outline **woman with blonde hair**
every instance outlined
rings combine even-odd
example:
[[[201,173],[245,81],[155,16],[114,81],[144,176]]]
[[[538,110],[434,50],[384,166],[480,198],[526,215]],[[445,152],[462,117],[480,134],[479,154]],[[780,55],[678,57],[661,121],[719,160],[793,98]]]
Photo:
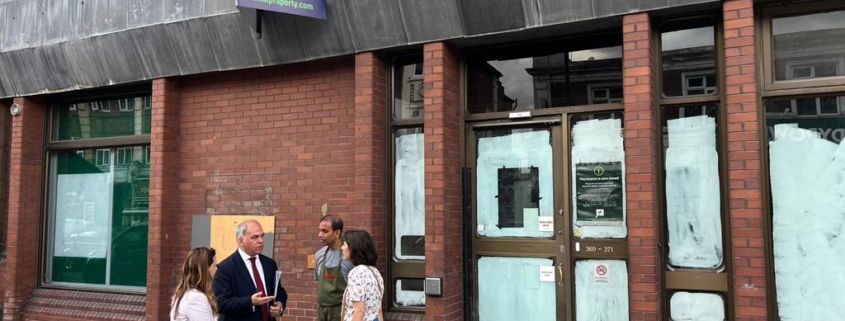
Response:
[[[352,262],[355,267],[348,273],[348,283],[342,300],[341,317],[342,321],[358,321],[383,320],[381,305],[384,292],[384,280],[375,266],[378,257],[373,240],[368,232],[361,230],[351,230],[343,233],[341,250],[344,258]]]
[[[171,321],[212,321],[217,319],[218,310],[217,303],[212,290],[212,279],[217,270],[217,264],[215,259],[216,253],[214,249],[206,247],[199,247],[191,250],[183,263],[181,277],[175,289],[171,305]]]

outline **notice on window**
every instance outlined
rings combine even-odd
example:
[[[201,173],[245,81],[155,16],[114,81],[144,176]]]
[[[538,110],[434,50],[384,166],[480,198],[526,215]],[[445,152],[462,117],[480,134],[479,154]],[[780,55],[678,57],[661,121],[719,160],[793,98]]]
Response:
[[[623,225],[624,209],[623,197],[622,168],[621,162],[610,162],[608,163],[581,163],[576,165],[575,184],[577,225]]]
[[[538,230],[542,232],[553,232],[554,230],[554,217],[550,216],[543,216],[538,218]]]
[[[542,282],[555,282],[555,267],[553,266],[540,266],[539,273],[540,276],[539,279]]]
[[[610,266],[606,264],[602,263],[596,263],[594,271],[594,282],[597,284],[610,284]]]
[[[105,173],[95,173],[93,174],[66,174],[58,175],[57,181],[55,211],[55,228],[54,255],[60,257],[106,258],[110,230],[109,225],[109,175]]]

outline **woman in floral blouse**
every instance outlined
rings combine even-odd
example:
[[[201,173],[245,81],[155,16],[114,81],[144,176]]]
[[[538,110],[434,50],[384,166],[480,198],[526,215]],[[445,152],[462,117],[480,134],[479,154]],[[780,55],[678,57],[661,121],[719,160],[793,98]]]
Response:
[[[342,312],[342,321],[359,321],[384,320],[382,314],[381,303],[383,296],[384,280],[375,266],[378,257],[372,238],[368,232],[360,230],[345,231],[342,237],[343,243],[341,247],[344,258],[352,262],[355,267],[348,273],[348,284],[344,293]]]

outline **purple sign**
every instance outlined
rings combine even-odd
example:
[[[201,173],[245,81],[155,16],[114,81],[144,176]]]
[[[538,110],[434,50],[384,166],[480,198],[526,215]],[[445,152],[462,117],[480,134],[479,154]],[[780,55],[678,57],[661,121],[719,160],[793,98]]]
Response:
[[[291,14],[321,19],[326,19],[326,0],[237,0],[236,4],[237,6],[257,9]]]

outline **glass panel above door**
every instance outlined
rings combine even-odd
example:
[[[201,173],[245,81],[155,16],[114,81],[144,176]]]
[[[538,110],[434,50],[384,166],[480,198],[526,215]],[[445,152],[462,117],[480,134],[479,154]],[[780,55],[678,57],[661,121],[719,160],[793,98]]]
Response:
[[[481,130],[477,132],[476,188],[477,194],[477,232],[478,236],[503,237],[551,237],[553,232],[553,160],[550,128],[501,128],[499,129]]]

